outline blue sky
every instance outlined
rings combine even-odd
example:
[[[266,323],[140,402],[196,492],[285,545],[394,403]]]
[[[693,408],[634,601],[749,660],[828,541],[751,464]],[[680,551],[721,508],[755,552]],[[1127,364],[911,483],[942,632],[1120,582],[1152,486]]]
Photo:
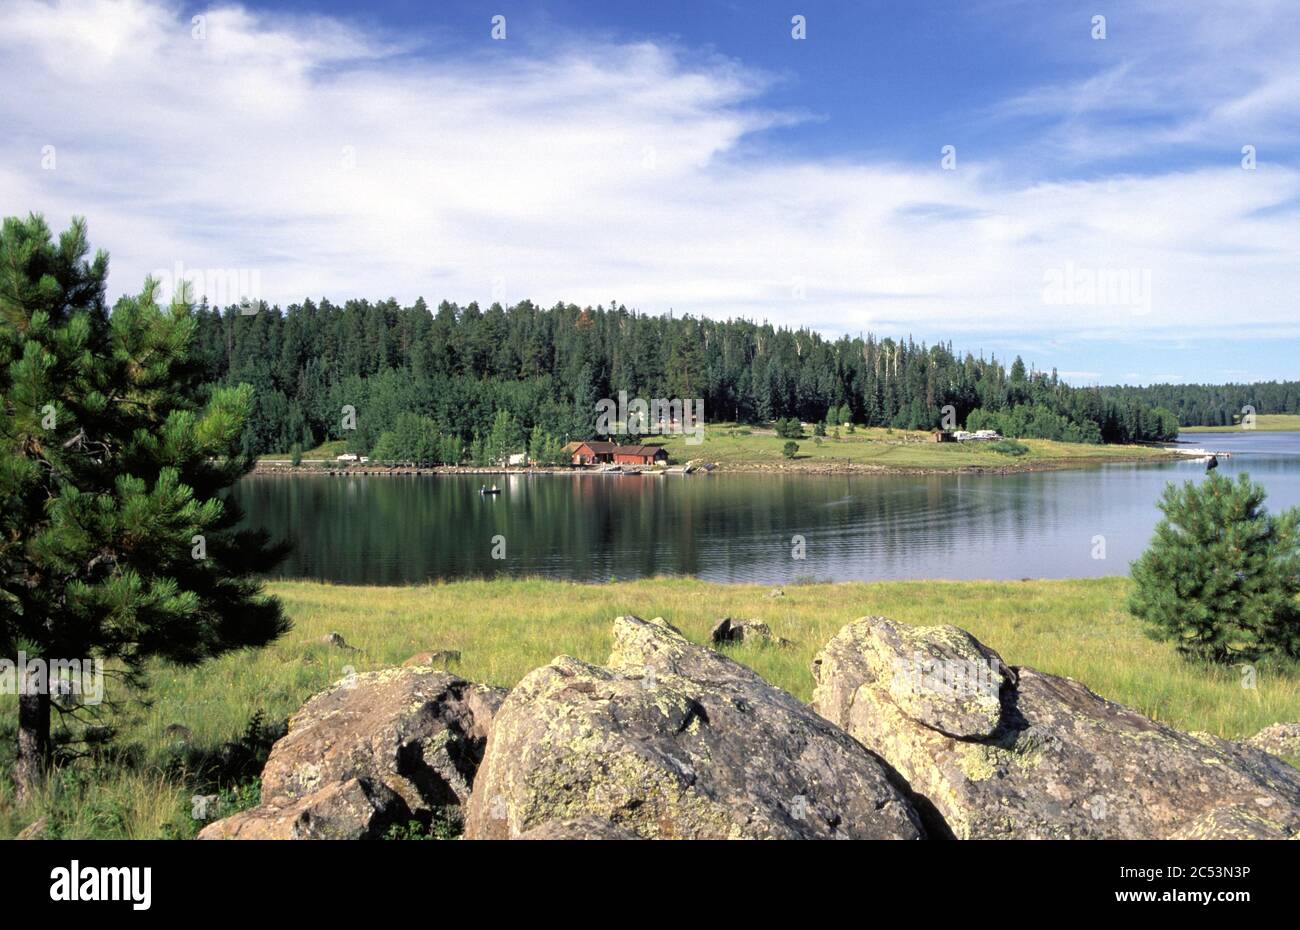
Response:
[[[136,290],[145,274],[189,282],[222,303],[248,294],[284,304],[309,296],[600,303],[614,300],[648,311],[748,317],[836,332],[906,335],[1058,368],[1076,383],[1296,378],[1300,268],[1300,20],[1284,2],[1130,3],[486,3],[450,2],[180,4],[157,0],[0,0],[0,62],[12,78],[0,103],[0,204],[6,214],[37,210],[59,225],[75,212],[89,217],[93,239],[113,253],[113,291]],[[807,39],[792,38],[792,15],[805,16]],[[495,14],[506,16],[505,39],[490,36]]]

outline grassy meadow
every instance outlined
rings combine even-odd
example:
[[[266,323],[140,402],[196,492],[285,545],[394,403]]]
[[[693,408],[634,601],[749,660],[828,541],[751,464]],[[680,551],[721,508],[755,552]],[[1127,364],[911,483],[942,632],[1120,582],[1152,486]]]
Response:
[[[806,435],[797,441],[798,451],[794,460],[784,458],[783,448],[787,440],[777,436],[774,431],[726,424],[709,424],[701,444],[687,444],[687,436],[675,435],[650,438],[664,445],[673,461],[684,462],[695,458],[718,463],[723,468],[781,467],[799,469],[851,467],[901,471],[1064,467],[1114,461],[1152,461],[1166,457],[1168,453],[1152,446],[1094,445],[1035,439],[1018,440],[1029,450],[1018,457],[995,451],[989,443],[934,443],[930,432],[858,427],[852,434],[839,427],[839,437]]]
[[[1272,722],[1300,720],[1300,668],[1259,669],[1256,689],[1243,688],[1239,671],[1191,665],[1178,658],[1169,646],[1148,640],[1123,607],[1129,584],[1126,578],[1015,582],[912,582],[801,584],[784,587],[784,597],[768,598],[769,588],[663,578],[594,586],[540,580],[473,581],[395,588],[344,587],[310,582],[276,582],[269,588],[284,600],[296,628],[266,650],[233,654],[191,670],[160,665],[151,672],[150,706],[118,712],[119,737],[97,758],[85,758],[62,769],[38,802],[18,808],[8,778],[0,778],[0,837],[11,837],[41,816],[48,817],[46,835],[74,837],[190,837],[199,825],[190,817],[191,795],[223,792],[229,810],[256,802],[255,768],[229,764],[248,754],[245,734],[255,713],[265,722],[282,721],[309,697],[354,668],[359,672],[395,664],[424,649],[456,649],[463,657],[450,668],[466,678],[507,686],[562,652],[599,663],[608,656],[610,619],[621,613],[666,617],[696,642],[706,642],[710,626],[721,616],[764,619],[791,647],[738,645],[729,654],[806,701],[812,694],[809,660],[847,620],[874,613],[917,624],[953,623],[1000,651],[1006,660],[1079,679],[1099,693],[1180,728],[1233,737],[1250,735]],[[16,703],[12,695],[0,697],[0,772],[11,768]],[[335,630],[357,651],[344,650],[320,640]],[[167,731],[175,723],[190,731],[186,742]]]
[[[329,440],[318,445],[314,448],[302,451],[302,460],[309,462],[322,462],[333,463],[337,456],[347,452],[347,440]],[[286,461],[290,459],[290,454],[287,450],[282,452],[263,454],[256,457],[261,461]]]
[[[1300,415],[1294,414],[1260,414],[1256,416],[1255,431],[1268,432],[1300,431]],[[1239,425],[1219,427],[1199,426],[1180,427],[1180,433],[1214,432],[1241,431]]]

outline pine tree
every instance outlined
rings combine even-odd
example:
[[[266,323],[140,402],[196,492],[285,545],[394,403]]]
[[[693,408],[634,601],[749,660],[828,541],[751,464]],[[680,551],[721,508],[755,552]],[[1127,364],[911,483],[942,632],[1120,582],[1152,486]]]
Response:
[[[499,410],[497,413],[484,445],[484,453],[488,464],[505,464],[509,456],[522,451],[523,441],[523,432],[517,420],[506,410]]]
[[[1269,655],[1300,656],[1300,612],[1295,599],[1300,590],[1300,544],[1297,537],[1300,510],[1292,509],[1274,517],[1264,509],[1265,490],[1242,472],[1236,482],[1213,473],[1200,484],[1167,485],[1160,504],[1164,517],[1157,526],[1154,542],[1131,569],[1136,586],[1129,603],[1130,612],[1146,621],[1152,637],[1172,642],[1187,656],[1218,662],[1251,661]]]
[[[157,306],[151,280],[139,298],[122,299],[109,314],[104,299],[107,257],[102,251],[89,262],[85,223],[79,219],[55,242],[40,216],[6,219],[0,231],[0,577],[0,655],[50,662],[99,659],[108,665],[128,696],[143,685],[143,665],[153,657],[189,665],[230,650],[267,644],[289,628],[277,599],[264,596],[254,573],[272,567],[284,553],[261,534],[236,530],[240,512],[220,494],[251,467],[252,461],[237,456],[241,431],[253,401],[251,387],[217,388],[200,404],[202,368],[194,362],[196,315],[188,305]],[[37,661],[22,669],[15,783],[20,798],[38,786],[51,757],[51,712],[50,685]]]

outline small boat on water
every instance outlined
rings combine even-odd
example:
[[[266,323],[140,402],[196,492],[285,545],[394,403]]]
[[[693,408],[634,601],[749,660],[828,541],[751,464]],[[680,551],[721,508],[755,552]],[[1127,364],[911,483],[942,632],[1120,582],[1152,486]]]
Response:
[[[483,496],[501,494],[500,488],[494,485],[490,488],[483,486],[480,487],[479,493]]]

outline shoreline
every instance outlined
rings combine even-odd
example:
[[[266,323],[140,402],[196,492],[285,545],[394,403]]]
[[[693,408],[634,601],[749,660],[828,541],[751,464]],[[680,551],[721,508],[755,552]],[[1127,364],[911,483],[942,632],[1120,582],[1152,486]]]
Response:
[[[1188,458],[1187,454],[1171,449],[1161,449],[1148,456],[1102,455],[1083,460],[1064,458],[992,465],[928,466],[893,466],[874,463],[803,461],[784,462],[710,463],[688,473],[627,465],[623,471],[604,471],[594,468],[567,466],[508,467],[504,466],[468,466],[340,465],[319,460],[305,460],[296,467],[287,460],[259,460],[249,474],[256,476],[299,477],[385,477],[459,475],[552,475],[618,477],[633,476],[694,477],[715,474],[820,475],[858,475],[920,477],[954,475],[1006,475],[1088,468],[1108,464],[1159,464]]]

